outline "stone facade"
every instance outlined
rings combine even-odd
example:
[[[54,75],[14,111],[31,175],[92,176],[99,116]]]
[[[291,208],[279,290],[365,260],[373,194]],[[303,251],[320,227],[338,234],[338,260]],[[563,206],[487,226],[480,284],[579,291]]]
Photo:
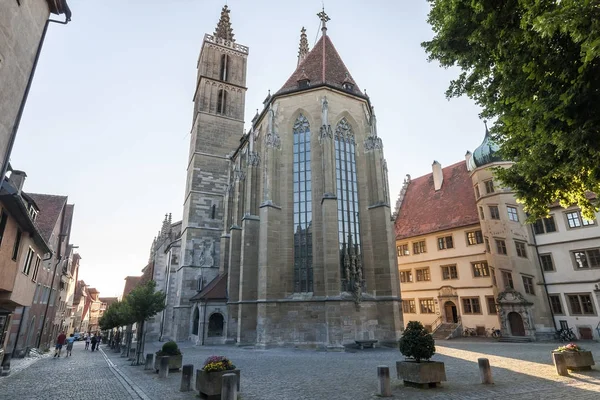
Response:
[[[309,53],[304,32],[303,51],[296,70],[280,90],[265,100],[263,110],[253,118],[251,131],[243,133],[248,47],[238,44],[233,37],[228,8],[224,6],[215,35],[205,35],[198,63],[198,73],[181,237],[181,255],[176,277],[176,298],[173,303],[173,338],[179,340],[191,338],[199,344],[216,343],[250,344],[264,347],[294,345],[336,349],[360,339],[376,339],[382,342],[395,342],[403,328],[387,177],[382,141],[377,135],[376,117],[368,97],[359,90],[327,35],[325,13],[319,16],[324,19],[323,37]],[[301,134],[304,145],[300,155],[297,141]],[[301,180],[303,195],[296,190]]]
[[[243,101],[247,48],[236,44],[231,36],[206,36],[200,58],[195,123],[190,164],[195,166],[193,174],[189,175],[182,240],[182,257],[185,267],[196,263],[190,256],[190,236],[219,226],[220,245],[217,250],[207,238],[200,241],[214,249],[209,260],[220,269],[202,270],[198,275],[212,281],[218,271],[220,280],[227,278],[227,310],[225,320],[226,341],[263,346],[282,345],[322,346],[336,349],[360,339],[396,340],[401,329],[400,297],[393,246],[393,226],[390,217],[386,170],[381,141],[376,132],[376,120],[369,99],[359,91],[323,28],[323,36],[312,52],[303,55],[296,71],[280,91],[265,100],[263,111],[254,118],[250,132],[242,136]],[[346,166],[336,168],[336,146],[344,146]],[[214,223],[206,218],[216,200],[219,213]],[[296,141],[300,130],[306,144],[300,155]],[[230,93],[223,114],[221,87]],[[207,308],[209,303],[200,294],[197,304]],[[293,189],[302,180],[303,195]],[[193,215],[198,228],[191,230],[192,219],[186,215]],[[342,211],[342,202],[353,210]],[[344,233],[342,225],[348,226],[348,239]],[[306,76],[295,81],[301,70]],[[228,11],[223,11],[228,24]],[[197,310],[187,314],[193,318]],[[340,180],[340,173],[349,174]]]
[[[61,14],[65,13],[69,21],[71,13],[65,0],[30,0],[28,1],[1,1],[0,6],[0,91],[1,95],[0,100],[0,162],[2,162],[2,176],[6,171],[9,158],[20,117],[19,111],[26,101],[28,84],[33,75],[39,48],[43,45],[43,41],[50,13]]]

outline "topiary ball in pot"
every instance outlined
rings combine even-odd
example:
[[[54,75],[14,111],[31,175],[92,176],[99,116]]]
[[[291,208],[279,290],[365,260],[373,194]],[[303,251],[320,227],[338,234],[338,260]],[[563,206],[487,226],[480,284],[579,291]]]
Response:
[[[417,363],[423,360],[429,360],[435,353],[435,342],[431,334],[427,332],[421,323],[417,321],[410,321],[407,326],[399,342],[399,350],[405,357],[414,359]]]
[[[170,341],[163,344],[162,348],[158,353],[157,351],[157,355],[162,356],[171,356],[180,355],[181,353],[176,342],[172,341]]]

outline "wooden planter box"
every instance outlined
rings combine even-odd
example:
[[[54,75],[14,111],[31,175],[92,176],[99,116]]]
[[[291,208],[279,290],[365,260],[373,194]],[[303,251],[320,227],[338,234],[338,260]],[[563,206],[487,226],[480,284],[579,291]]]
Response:
[[[421,387],[421,388],[434,387],[438,386],[441,382],[446,381],[446,377],[444,363],[431,361],[423,361],[419,363],[412,361],[397,361],[396,365],[397,369],[397,378],[403,380],[405,385]]]
[[[164,357],[168,357],[169,359],[169,369],[170,371],[175,370],[180,370],[182,367],[182,355],[180,354],[181,355],[171,356],[160,356],[156,355],[154,359],[154,368],[157,373],[159,370],[160,363],[160,359]]]
[[[222,378],[223,375],[229,373],[233,373],[237,375],[238,389],[238,393],[240,390],[240,369],[216,372],[206,372],[200,369],[196,372],[196,388],[199,392],[202,399],[213,400],[221,400]]]
[[[591,351],[582,351],[578,352],[570,351],[563,352],[559,352],[564,356],[566,362],[567,368],[571,370],[591,370],[591,366],[595,365],[592,353]]]

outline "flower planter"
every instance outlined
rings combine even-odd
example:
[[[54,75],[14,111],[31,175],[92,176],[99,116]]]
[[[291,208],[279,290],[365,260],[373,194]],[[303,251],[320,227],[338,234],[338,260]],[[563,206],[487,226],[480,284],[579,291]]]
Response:
[[[432,361],[422,361],[418,363],[414,361],[397,361],[396,363],[398,379],[402,379],[407,386],[417,386],[423,388],[432,387],[436,387],[442,382],[447,380],[446,377],[444,363]]]
[[[154,368],[157,373],[159,370],[160,363],[160,359],[164,357],[168,357],[169,359],[169,370],[171,371],[176,370],[180,370],[182,367],[182,355],[180,354],[181,355],[167,356],[162,356],[156,355],[154,359]]]
[[[573,370],[591,370],[591,366],[595,365],[592,353],[591,351],[565,351],[561,352],[552,352],[554,353],[558,353],[563,355],[568,369]]]
[[[204,370],[198,369],[196,376],[196,388],[199,392],[202,399],[213,400],[221,400],[222,378],[223,375],[229,373],[233,373],[237,375],[238,389],[238,393],[240,390],[240,371],[239,369],[216,372],[205,372]]]

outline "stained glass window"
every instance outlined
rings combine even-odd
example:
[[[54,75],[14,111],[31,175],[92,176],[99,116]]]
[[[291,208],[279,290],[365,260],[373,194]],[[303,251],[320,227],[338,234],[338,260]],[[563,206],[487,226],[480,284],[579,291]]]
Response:
[[[344,117],[337,125],[335,132],[335,155],[337,190],[338,232],[340,259],[343,280],[346,286],[345,290],[351,290],[354,284],[349,265],[353,259],[356,263],[357,273],[361,263],[359,212],[355,150],[355,140],[351,126]]]
[[[293,128],[293,187],[294,221],[294,292],[313,292],[312,247],[312,203],[311,170],[311,139],[309,121],[301,114],[297,119]]]

